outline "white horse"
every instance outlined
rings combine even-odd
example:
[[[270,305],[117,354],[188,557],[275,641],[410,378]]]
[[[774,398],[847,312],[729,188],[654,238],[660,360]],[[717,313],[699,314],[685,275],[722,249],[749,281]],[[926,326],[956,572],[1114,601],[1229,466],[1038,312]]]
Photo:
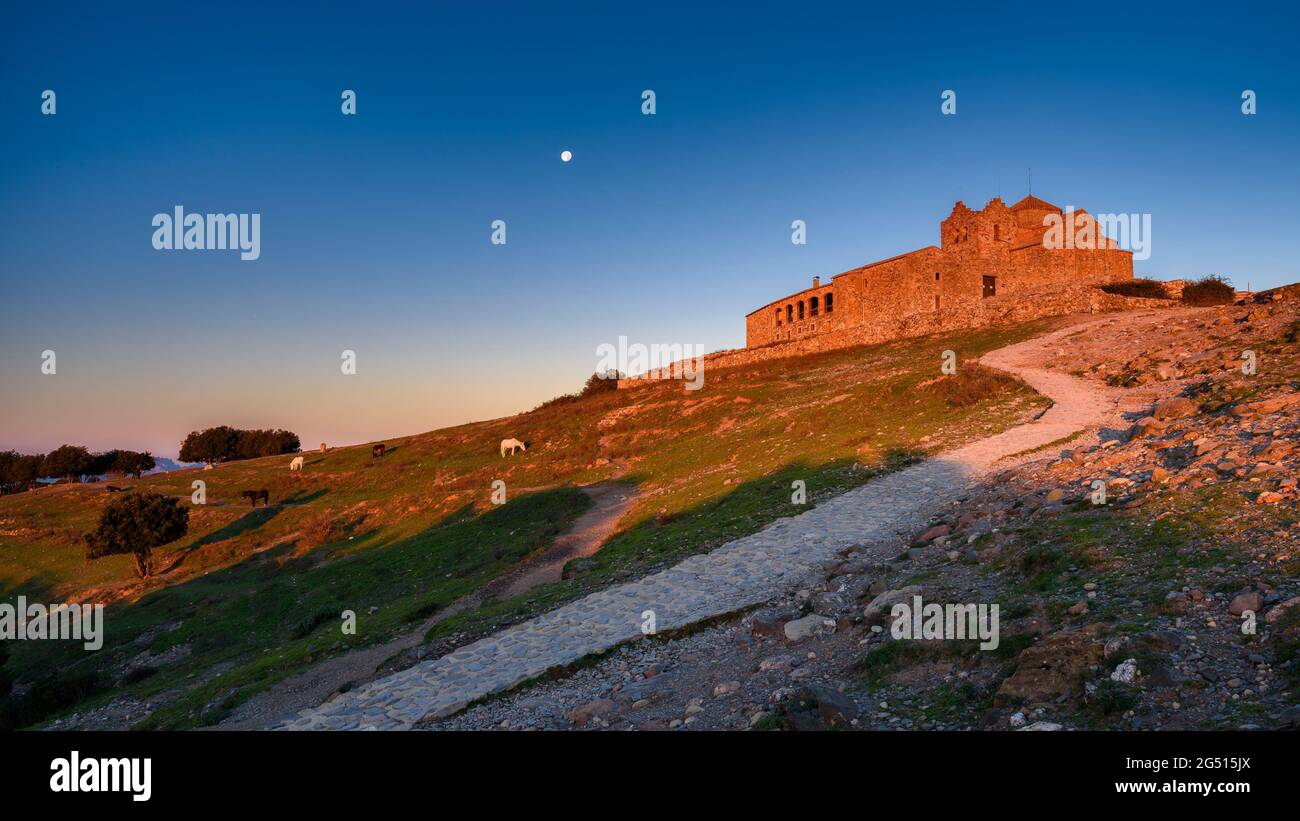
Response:
[[[516,449],[526,451],[526,446],[524,442],[514,438],[501,440],[500,449],[501,456],[506,457],[508,448],[510,454],[513,455]]]
[[[304,465],[304,456],[297,456],[291,461],[290,466],[291,471],[302,470]]]

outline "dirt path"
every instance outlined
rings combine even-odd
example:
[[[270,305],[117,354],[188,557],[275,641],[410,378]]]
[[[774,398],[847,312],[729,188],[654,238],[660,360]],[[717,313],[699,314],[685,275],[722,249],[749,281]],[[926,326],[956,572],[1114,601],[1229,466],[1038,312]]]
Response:
[[[593,555],[613,535],[619,522],[634,500],[634,491],[629,485],[613,482],[604,482],[582,488],[594,502],[593,508],[576,520],[571,531],[557,539],[551,549],[542,556],[491,582],[483,589],[484,597],[506,599],[520,595],[537,586],[560,581],[565,564],[574,559]]]
[[[226,720],[211,729],[224,730],[247,730],[264,728],[300,710],[318,705],[347,685],[360,685],[372,680],[385,662],[397,655],[420,645],[429,629],[439,622],[457,613],[474,609],[487,600],[514,597],[542,584],[559,581],[565,562],[596,553],[615,532],[619,521],[634,501],[635,493],[630,485],[617,482],[603,482],[580,488],[594,501],[593,507],[576,520],[569,532],[559,537],[547,552],[447,606],[417,627],[386,643],[361,648],[326,660],[261,692],[234,710]]]

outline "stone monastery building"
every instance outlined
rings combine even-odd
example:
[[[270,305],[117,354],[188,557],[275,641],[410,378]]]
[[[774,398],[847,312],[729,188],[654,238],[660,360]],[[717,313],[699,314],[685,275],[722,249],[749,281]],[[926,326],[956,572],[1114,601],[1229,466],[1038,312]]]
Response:
[[[1083,210],[1065,211],[1031,195],[1009,207],[996,197],[978,212],[957,201],[948,217],[940,223],[940,247],[931,246],[839,273],[824,285],[814,276],[812,287],[765,305],[746,316],[746,349],[830,335],[824,342],[866,343],[954,328],[979,326],[1027,309],[1035,303],[1061,302],[1065,293],[1133,278],[1132,252],[1119,249],[1115,241],[1102,235],[1100,224]],[[1092,242],[1064,243],[1050,241],[1053,216],[1062,221],[1071,212],[1075,224],[1072,236],[1096,238]]]

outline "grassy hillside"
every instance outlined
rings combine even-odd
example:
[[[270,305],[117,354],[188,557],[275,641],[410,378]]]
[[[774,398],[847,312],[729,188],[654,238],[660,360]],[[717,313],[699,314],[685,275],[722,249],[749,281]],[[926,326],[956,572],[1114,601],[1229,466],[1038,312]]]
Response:
[[[791,481],[805,480],[810,503],[860,484],[878,471],[1007,427],[1043,400],[1018,384],[993,380],[976,392],[974,404],[953,403],[950,380],[971,382],[972,367],[940,380],[940,353],[951,348],[964,360],[1042,330],[1033,324],[887,344],[707,373],[705,389],[687,393],[681,383],[664,383],[549,404],[530,413],[388,441],[389,455],[374,461],[367,446],[306,454],[306,470],[292,473],[284,456],[115,483],[189,499],[194,479],[207,482],[207,505],[192,507],[190,535],[155,556],[156,576],[142,585],[128,556],[85,562],[82,538],[110,497],[101,485],[62,485],[0,499],[0,597],[108,602],[105,648],[90,654],[67,642],[14,642],[6,670],[24,688],[38,681],[48,703],[25,706],[20,723],[117,698],[148,699],[153,715],[146,726],[191,726],[215,722],[250,694],[330,654],[391,637],[547,547],[590,503],[577,486],[621,476],[639,495],[616,535],[595,558],[574,563],[570,580],[445,620],[428,636],[442,648],[617,579],[639,575],[806,509],[791,503]],[[269,489],[272,506],[253,510],[238,497],[241,489]],[[511,435],[529,442],[528,453],[502,460],[496,445]],[[338,626],[343,609],[357,612],[357,635],[343,636]],[[490,505],[491,483],[499,478],[507,484],[508,505]]]

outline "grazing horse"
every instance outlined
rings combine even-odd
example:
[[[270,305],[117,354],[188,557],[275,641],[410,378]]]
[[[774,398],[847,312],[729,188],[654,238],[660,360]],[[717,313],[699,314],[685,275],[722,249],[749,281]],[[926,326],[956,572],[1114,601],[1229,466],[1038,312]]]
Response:
[[[116,493],[123,492],[127,490],[127,488],[118,487],[113,485],[107,485],[105,490],[109,493]]]
[[[320,442],[319,452],[321,453],[325,453],[327,452],[327,448],[326,443],[322,442],[321,444]]]
[[[383,457],[386,452],[386,448],[385,444],[381,443],[373,446],[372,449],[372,458]]]
[[[264,504],[269,505],[269,492],[265,489],[259,490],[244,490],[241,495],[245,498],[249,499],[252,506],[255,507],[258,500],[262,500]]]
[[[291,471],[302,470],[304,465],[304,456],[297,456],[291,461],[290,466]]]
[[[515,438],[503,439],[500,445],[501,456],[506,457],[508,448],[510,454],[513,455],[516,449],[526,451],[526,443]]]

